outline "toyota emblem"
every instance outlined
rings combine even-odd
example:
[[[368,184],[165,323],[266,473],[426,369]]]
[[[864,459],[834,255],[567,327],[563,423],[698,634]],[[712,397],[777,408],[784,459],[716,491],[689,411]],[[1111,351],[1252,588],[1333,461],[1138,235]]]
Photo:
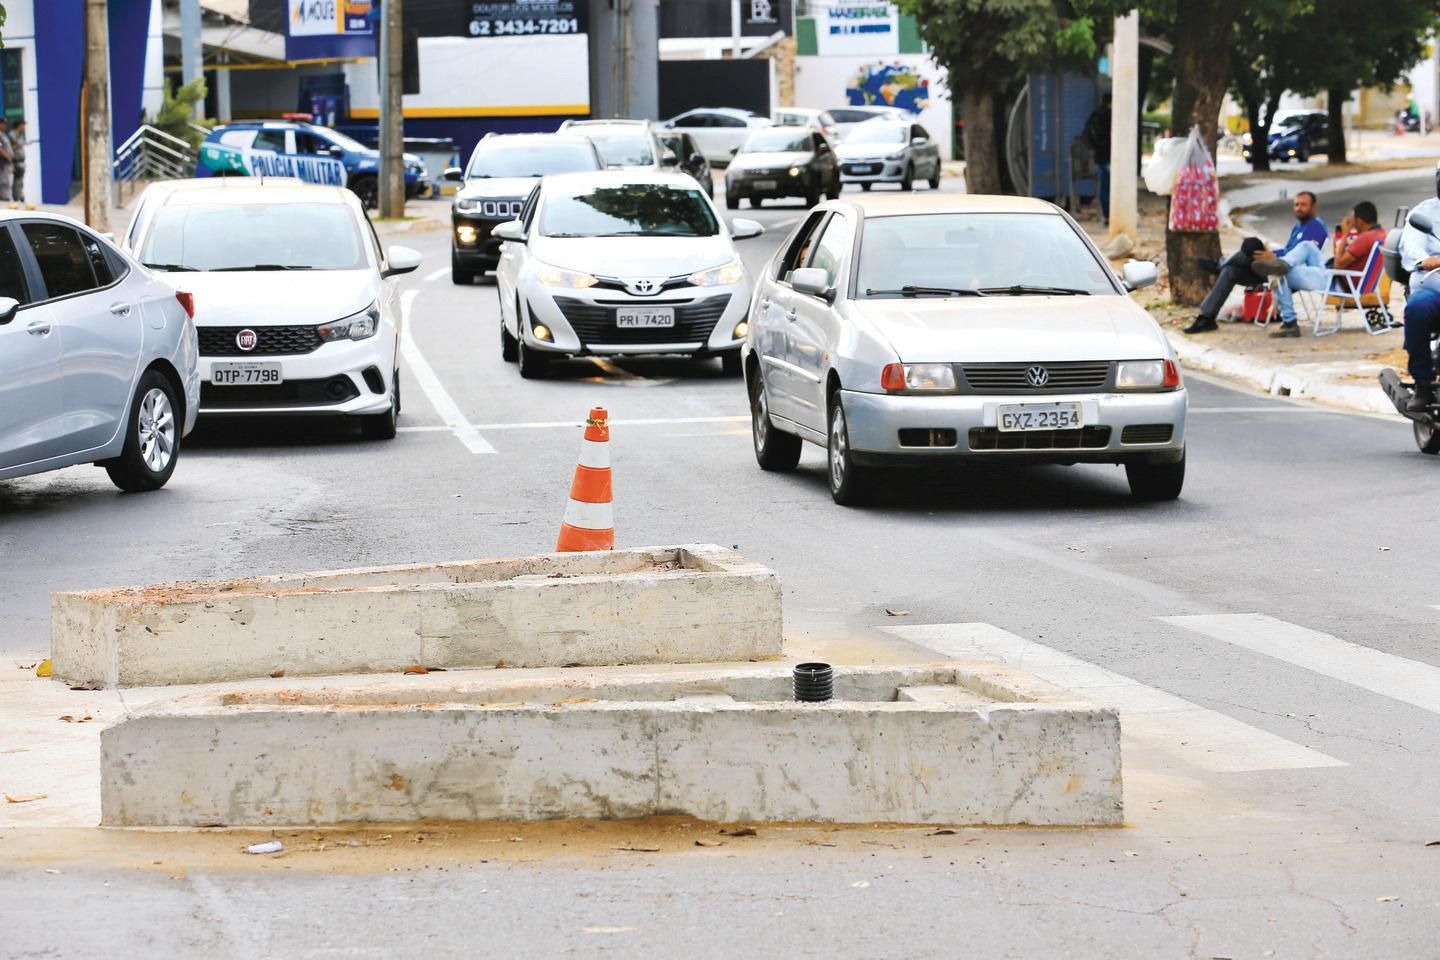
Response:
[[[1027,382],[1034,387],[1043,387],[1049,382],[1049,373],[1048,369],[1042,366],[1036,365],[1028,368],[1025,374]]]
[[[235,337],[236,345],[239,350],[246,352],[252,351],[256,347],[258,340],[256,332],[251,329],[248,328],[238,331]]]
[[[648,294],[654,291],[655,285],[654,281],[645,279],[635,281],[634,288],[639,294]]]

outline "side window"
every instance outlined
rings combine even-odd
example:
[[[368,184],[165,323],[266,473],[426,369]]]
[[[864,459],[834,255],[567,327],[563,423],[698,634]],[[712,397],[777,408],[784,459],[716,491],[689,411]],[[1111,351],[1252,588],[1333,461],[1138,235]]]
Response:
[[[110,285],[116,278],[113,268],[102,243],[90,234],[80,231],[79,236],[96,278],[96,286],[103,287]]]
[[[776,276],[778,280],[788,283],[790,275],[795,269],[805,266],[809,258],[816,235],[825,217],[825,212],[818,212],[811,215],[797,234],[781,260]]]
[[[681,159],[688,162],[690,157],[701,152],[692,138],[688,134],[684,134],[682,139],[683,155]]]
[[[296,152],[301,155],[324,156],[330,156],[330,143],[322,138],[308,132],[298,131],[294,134],[296,138]]]
[[[677,119],[673,125],[678,128],[696,128],[710,126],[708,115],[700,114],[691,114]]]
[[[97,283],[90,259],[74,229],[56,223],[44,222],[30,222],[24,224],[22,229],[38,263],[48,297],[52,299],[95,289]]]
[[[228,130],[221,133],[219,141],[223,145],[240,148],[251,147],[256,135],[255,131],[247,129],[238,129],[236,130]]]
[[[823,154],[829,152],[829,145],[823,136],[815,133],[812,137],[814,149],[816,153]]]
[[[817,243],[809,267],[825,270],[828,282],[833,285],[840,281],[843,261],[851,246],[853,238],[853,228],[848,218],[836,213],[830,219]]]
[[[25,280],[23,268],[11,231],[6,227],[0,224],[0,297],[7,297],[15,299],[22,305],[31,302]]]
[[[286,153],[285,131],[276,129],[263,129],[256,134],[253,144],[253,148],[259,150],[268,150],[280,153]]]
[[[737,128],[742,128],[747,126],[744,120],[726,115],[714,115],[711,125],[716,127]]]

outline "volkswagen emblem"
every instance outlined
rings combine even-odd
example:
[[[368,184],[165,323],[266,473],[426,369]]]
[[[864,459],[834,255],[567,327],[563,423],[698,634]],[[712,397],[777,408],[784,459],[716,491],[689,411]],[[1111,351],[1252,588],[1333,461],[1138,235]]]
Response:
[[[256,332],[248,328],[239,330],[235,337],[235,342],[238,349],[245,352],[251,351],[257,346],[258,338]]]
[[[1042,366],[1036,365],[1028,368],[1025,373],[1026,380],[1034,388],[1044,387],[1049,382],[1049,373],[1048,369]]]

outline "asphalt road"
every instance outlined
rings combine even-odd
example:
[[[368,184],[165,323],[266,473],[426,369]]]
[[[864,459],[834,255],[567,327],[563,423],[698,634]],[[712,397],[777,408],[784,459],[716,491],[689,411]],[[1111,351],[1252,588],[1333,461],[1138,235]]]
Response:
[[[753,462],[743,389],[713,362],[565,363],[552,381],[526,382],[499,355],[495,288],[450,284],[445,232],[410,233],[427,264],[405,281],[414,347],[406,356],[403,431],[394,442],[367,442],[320,421],[205,424],[164,492],[122,498],[93,467],[0,483],[0,560],[5,570],[0,651],[10,660],[45,650],[50,591],[124,583],[538,552],[553,547],[587,408],[598,403],[611,411],[618,539],[623,546],[713,540],[775,568],[784,586],[788,634],[875,636],[903,608],[905,624],[985,622],[1118,675],[1117,685],[1156,688],[1199,708],[1196,735],[1226,730],[1233,740],[1207,744],[1127,725],[1127,829],[1098,831],[1002,830],[928,839],[921,831],[848,837],[833,848],[798,847],[486,862],[482,857],[396,872],[307,870],[302,859],[263,874],[247,863],[160,870],[66,860],[6,859],[0,835],[0,956],[307,957],[350,956],[699,956],[1433,957],[1440,900],[1439,813],[1440,683],[1431,502],[1440,462],[1417,454],[1404,421],[1331,412],[1190,376],[1189,479],[1179,502],[1137,505],[1118,467],[974,468],[896,477],[877,506],[843,510],[828,498],[820,449],[808,447],[796,474],[764,475]],[[752,268],[770,255],[801,209],[763,209],[770,233],[741,245]],[[422,390],[417,354],[435,373],[431,391]]]
[[[1394,226],[1398,210],[1407,210],[1423,200],[1435,195],[1435,174],[1429,170],[1415,170],[1414,175],[1365,186],[1347,186],[1340,189],[1326,190],[1322,186],[1315,189],[1320,205],[1320,215],[1332,232],[1358,201],[1369,200],[1376,205],[1381,224],[1387,228]],[[1244,228],[1282,245],[1294,223],[1291,202],[1287,201],[1263,205],[1246,211],[1243,221]]]

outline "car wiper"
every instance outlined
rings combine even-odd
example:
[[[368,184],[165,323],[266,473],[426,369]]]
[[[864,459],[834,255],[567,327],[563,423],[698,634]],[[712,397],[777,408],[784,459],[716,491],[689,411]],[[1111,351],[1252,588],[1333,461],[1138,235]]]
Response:
[[[993,294],[1024,295],[1030,294],[1039,295],[1091,295],[1088,290],[1074,288],[1019,284],[1009,286],[980,288],[981,292],[988,295]]]
[[[309,265],[290,265],[267,263],[244,266],[239,266],[216,268],[213,272],[265,271],[311,270],[315,268]]]
[[[906,297],[929,296],[983,296],[987,295],[984,291],[974,288],[943,287],[938,286],[906,285],[896,289],[866,289],[866,296],[894,294],[899,294]]]
[[[198,268],[191,266],[180,264],[169,264],[143,263],[142,265],[151,269],[173,272],[199,272]]]

